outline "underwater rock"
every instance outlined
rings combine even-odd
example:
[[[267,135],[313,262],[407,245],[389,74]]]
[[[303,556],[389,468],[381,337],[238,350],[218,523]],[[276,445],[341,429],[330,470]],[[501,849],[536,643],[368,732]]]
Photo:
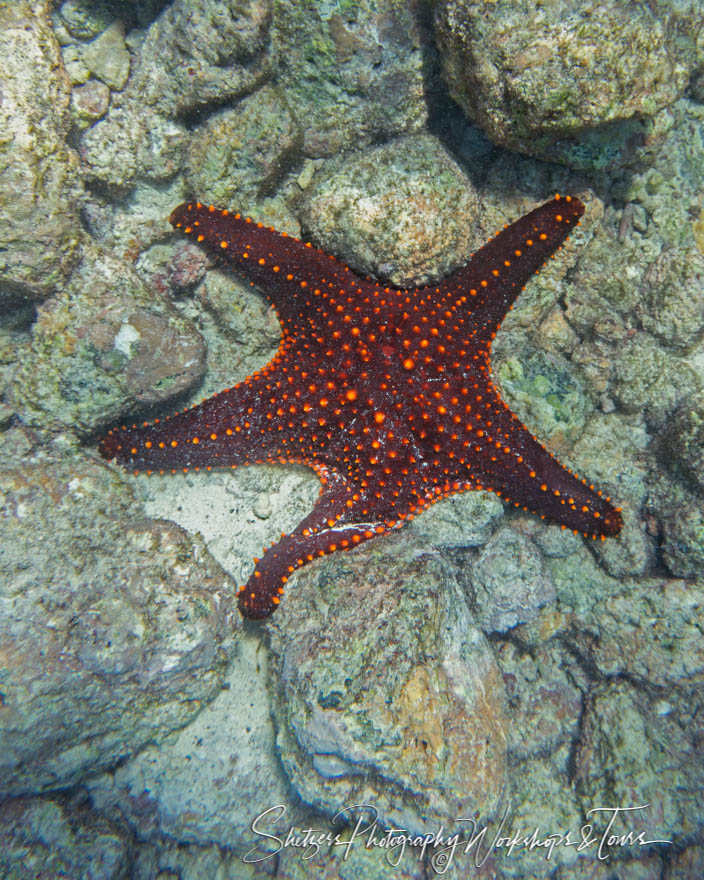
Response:
[[[20,797],[3,801],[0,805],[0,872],[6,880],[28,880],[32,878],[89,878],[93,880],[124,880],[128,877],[131,860],[130,845],[118,829],[84,805],[72,803],[66,798],[49,799]]]
[[[193,133],[189,145],[185,174],[190,191],[198,194],[202,202],[225,206],[234,205],[241,213],[250,210],[250,205],[270,192],[296,157],[301,145],[299,124],[291,112],[281,90],[268,84],[235,105],[214,114]]]
[[[108,109],[110,101],[110,90],[106,85],[98,80],[90,79],[85,84],[74,87],[71,98],[71,107],[73,123],[80,128],[85,128],[104,116]]]
[[[493,493],[486,491],[472,491],[451,496],[425,510],[421,516],[414,518],[407,528],[421,547],[432,548],[445,553],[460,548],[465,548],[484,545],[489,539],[493,529],[504,515],[504,507],[500,499]]]
[[[361,0],[352,4],[292,3],[287,0],[273,0],[272,51],[278,82],[283,84],[295,115],[302,123],[305,153],[312,157],[332,156],[343,150],[384,141],[396,135],[420,131],[427,120],[424,62],[420,30],[414,3],[400,3],[390,0]]]
[[[637,309],[637,313],[645,330],[649,331],[668,347],[681,351],[686,351],[696,344],[704,332],[704,256],[695,249],[669,248],[663,251],[646,273],[642,289],[642,298]]]
[[[700,392],[684,400],[663,433],[663,441],[674,462],[681,466],[689,478],[696,483],[700,490],[704,493],[704,392]]]
[[[62,24],[71,36],[79,40],[92,40],[111,25],[115,18],[115,8],[113,3],[108,0],[66,0],[59,6],[58,15]]]
[[[126,263],[96,248],[87,248],[65,291],[42,306],[32,330],[32,344],[22,355],[12,383],[12,398],[24,422],[46,430],[68,429],[85,435],[127,413],[133,413],[138,406],[163,401],[191,387],[204,374],[205,348],[199,333],[163,298],[156,299]]]
[[[237,649],[221,688],[210,703],[184,727],[162,738],[158,744],[150,744],[113,771],[89,780],[86,785],[96,807],[101,813],[127,823],[139,841],[160,838],[206,846],[215,841],[222,847],[234,849],[241,855],[258,841],[250,826],[256,817],[278,804],[286,805],[286,824],[291,825],[304,817],[304,809],[291,798],[287,782],[275,753],[275,734],[271,717],[268,684],[271,673],[266,651],[262,650],[257,638],[238,633]],[[261,826],[270,832],[271,824],[263,820]]]
[[[621,347],[613,366],[613,377],[610,387],[615,397],[627,412],[633,413],[645,410],[648,423],[657,430],[663,427],[678,405],[684,398],[702,387],[702,377],[693,364],[658,345],[652,336],[643,332],[633,337]]]
[[[555,591],[548,572],[544,570],[540,553],[537,548],[529,539],[510,528],[505,527],[498,530],[481,550],[477,559],[473,562],[469,576],[470,586],[474,593],[474,611],[476,620],[485,633],[506,632],[520,623],[524,623],[535,618],[539,608],[554,601]]]
[[[130,72],[130,55],[124,41],[124,27],[120,21],[115,21],[93,41],[85,46],[81,54],[81,59],[88,70],[111,89],[121,91],[126,85]]]
[[[704,804],[704,768],[698,757],[697,727],[692,721],[702,709],[701,696],[668,694],[665,700],[634,687],[626,680],[612,680],[596,686],[588,698],[582,722],[582,735],[574,756],[574,780],[585,813],[595,806],[649,806],[630,817],[621,817],[613,833],[620,834],[634,826],[644,831],[646,839],[687,839],[698,824]],[[608,821],[608,815],[592,815],[594,833],[601,834]]]
[[[264,53],[270,17],[268,0],[228,0],[224,3],[213,0],[175,0],[153,23],[147,32],[126,88],[116,97],[114,109],[81,137],[81,154],[88,178],[118,188],[131,187],[139,169],[154,175],[147,161],[151,152],[164,152],[159,146],[160,132],[176,126],[185,144],[186,137],[184,122],[188,115],[209,106],[215,107],[252,91],[270,77],[268,61]],[[178,171],[178,161],[171,169],[171,176]]]
[[[601,167],[622,162],[635,150],[631,144],[659,135],[667,127],[665,118],[647,125],[640,120],[650,120],[682,95],[689,79],[689,58],[679,51],[666,9],[659,15],[645,7],[626,8],[616,0],[599,3],[561,1],[537,6],[527,0],[500,0],[489,5],[475,0],[442,0],[436,7],[436,32],[444,73],[453,97],[494,142],[515,151],[577,167]]]
[[[399,287],[421,285],[444,277],[453,269],[465,263],[472,252],[473,234],[478,212],[478,201],[475,189],[458,165],[436,138],[430,135],[415,135],[396,139],[388,144],[352,154],[341,162],[335,161],[320,170],[304,194],[301,217],[303,223],[323,249],[332,254],[341,254],[359,273],[387,279]]]
[[[75,451],[66,437],[41,451],[28,450],[16,460],[6,453],[27,440],[16,428],[2,435],[4,469],[0,475],[3,511],[0,564],[0,602],[5,611],[0,617],[0,690],[3,699],[0,720],[0,797],[75,785],[88,774],[114,765],[150,740],[156,740],[189,721],[223,684],[232,627],[232,583],[199,542],[171,523],[145,519],[123,476]]]
[[[661,577],[632,580],[622,585],[587,613],[582,613],[572,627],[571,644],[604,678],[627,678],[646,688],[656,687],[671,692],[678,687],[687,688],[695,686],[704,672],[704,648],[698,623],[704,603],[704,588],[699,584]]]
[[[694,578],[701,577],[704,572],[704,501],[700,498],[686,498],[684,502],[669,510],[664,504],[661,508],[663,535],[663,543],[662,550],[665,563],[670,572],[676,576]]]
[[[48,23],[46,4],[19,1],[0,5],[0,53],[3,58],[2,99],[0,103],[0,203],[2,207],[0,214],[0,300],[12,302],[17,299],[42,300],[61,287],[75,263],[82,234],[79,213],[82,190],[76,153],[65,145],[70,122],[70,84],[63,69],[58,45]]]
[[[577,683],[582,684],[580,675],[564,646],[556,639],[549,639],[527,652],[522,642],[518,639],[505,638],[494,643],[495,655],[501,671],[506,691],[508,726],[508,747],[511,760],[517,761],[546,756],[564,744],[572,742],[579,735],[579,720],[582,703],[582,695]]]
[[[450,571],[438,556],[416,555],[407,539],[388,539],[377,548],[330,557],[298,575],[295,600],[284,604],[271,626],[272,646],[277,662],[278,692],[274,705],[281,760],[295,792],[305,802],[331,816],[343,805],[370,803],[379,811],[379,821],[418,832],[438,823],[450,829],[458,816],[493,816],[501,806],[504,787],[506,736],[501,678],[485,639],[474,625]]]

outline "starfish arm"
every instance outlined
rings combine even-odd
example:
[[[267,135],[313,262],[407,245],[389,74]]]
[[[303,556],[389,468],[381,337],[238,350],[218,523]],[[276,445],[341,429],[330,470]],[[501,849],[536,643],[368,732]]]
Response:
[[[237,213],[191,201],[177,207],[169,218],[172,225],[200,244],[219,259],[246,277],[252,284],[262,290],[269,301],[276,307],[284,334],[291,333],[305,334],[312,339],[323,331],[324,296],[330,292],[356,294],[373,290],[375,285],[359,277],[350,269],[312,245]]]
[[[239,610],[244,617],[252,619],[266,618],[278,607],[286,584],[293,572],[318,558],[338,550],[348,549],[387,531],[391,526],[379,520],[357,521],[364,503],[355,491],[355,487],[338,473],[322,467],[317,470],[323,483],[320,495],[312,511],[291,533],[283,535],[278,543],[265,550],[261,558],[255,559],[255,569],[246,584],[240,588],[238,595]]]
[[[578,223],[584,212],[584,205],[577,197],[556,197],[506,227],[474,254],[468,264],[447,278],[439,289],[451,299],[461,298],[466,309],[470,310],[474,340],[491,341],[514,302],[533,274],[537,273],[545,262],[562,244]]]
[[[269,461],[298,461],[301,456],[294,446],[288,447],[288,411],[273,403],[269,373],[277,361],[276,357],[267,367],[230,389],[225,390],[195,406],[165,419],[113,429],[99,441],[99,452],[105,459],[113,459],[137,472],[144,471],[148,473],[241,465]]]
[[[534,437],[492,389],[491,417],[478,424],[468,435],[468,449],[472,455],[469,472],[476,486],[493,491],[507,502],[590,537],[606,537],[618,535],[622,526],[621,512],[611,504],[610,499],[566,468]]]

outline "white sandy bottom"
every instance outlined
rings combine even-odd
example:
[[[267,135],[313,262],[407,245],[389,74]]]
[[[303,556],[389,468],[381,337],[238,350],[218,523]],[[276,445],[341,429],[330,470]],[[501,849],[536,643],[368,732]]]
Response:
[[[169,475],[140,479],[142,496],[149,517],[173,521],[192,534],[200,533],[212,555],[239,584],[245,583],[254,567],[253,558],[261,556],[264,547],[278,541],[282,532],[289,532],[312,510],[321,484],[313,471],[301,466],[251,466],[231,470]]]

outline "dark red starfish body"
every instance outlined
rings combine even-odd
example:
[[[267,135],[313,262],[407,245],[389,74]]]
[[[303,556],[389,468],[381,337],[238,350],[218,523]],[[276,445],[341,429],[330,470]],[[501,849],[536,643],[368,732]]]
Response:
[[[318,556],[354,546],[401,525],[429,504],[458,491],[487,488],[506,501],[593,537],[617,536],[622,524],[620,512],[599,492],[558,463],[502,401],[490,375],[490,348],[497,329],[526,282],[560,246],[585,210],[579,199],[559,196],[502,230],[463,267],[438,284],[413,290],[397,290],[363,278],[314,247],[244,217],[193,201],[174,210],[170,223],[235,268],[264,291],[277,310],[283,331],[279,351],[267,366],[234,387],[166,420],[113,430],[100,443],[101,455],[146,472],[241,465],[256,462],[302,462],[316,469],[323,486],[312,512],[291,532],[263,554],[247,584],[238,593],[242,615],[261,619],[276,609],[289,575]]]

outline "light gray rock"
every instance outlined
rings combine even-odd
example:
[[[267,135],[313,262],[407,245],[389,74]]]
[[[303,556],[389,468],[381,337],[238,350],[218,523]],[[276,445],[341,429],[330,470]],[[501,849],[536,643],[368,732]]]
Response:
[[[69,429],[85,435],[144,404],[160,402],[187,389],[201,377],[204,369],[205,348],[199,333],[163,298],[156,300],[129,266],[109,253],[95,248],[86,248],[81,262],[65,291],[42,306],[32,330],[32,344],[22,355],[13,379],[12,398],[24,422],[45,429]]]
[[[541,607],[555,601],[555,589],[548,571],[544,569],[540,552],[534,543],[524,536],[510,528],[505,527],[498,530],[481,550],[477,559],[471,566],[470,582],[475,594],[475,613],[477,621],[486,633],[505,632],[519,624],[535,619]]]
[[[27,439],[15,429],[2,435],[4,468],[0,476],[1,499],[0,580],[0,797],[75,785],[88,774],[114,765],[150,740],[156,740],[187,722],[221,687],[231,643],[233,585],[200,543],[172,524],[145,519],[126,484],[107,464],[93,462],[65,440],[56,442],[53,449],[12,455]]]
[[[328,253],[341,254],[360,273],[388,279],[397,287],[415,286],[439,279],[466,262],[472,251],[472,235],[477,219],[478,201],[475,189],[454,160],[435,137],[426,134],[400,138],[382,146],[355,153],[341,162],[332,162],[321,170],[306,192],[302,212],[303,224]]]
[[[287,822],[293,824],[303,815],[300,805],[294,803],[275,751],[275,735],[270,712],[269,684],[271,673],[267,656],[256,636],[243,637],[238,640],[237,653],[218,694],[188,725],[164,738],[158,745],[150,745],[116,770],[88,782],[87,787],[97,808],[106,814],[126,821],[140,840],[167,838],[186,844],[208,845],[213,841],[242,855],[259,841],[250,827],[258,815],[279,804],[287,806]]]
[[[114,22],[94,40],[83,48],[82,54],[82,61],[91,73],[113,90],[121,91],[126,86],[130,71],[130,54],[125,44],[124,37],[124,26],[120,20]]]
[[[451,573],[437,556],[415,556],[412,544],[400,536],[395,540],[388,539],[363,553],[336,554],[303,571],[271,623],[272,646],[277,659],[278,693],[274,706],[281,760],[295,792],[307,803],[331,817],[344,805],[367,803],[379,810],[379,821],[416,832],[440,824],[452,828],[458,815],[492,816],[499,808],[503,797],[506,736],[501,679],[487,643],[473,622]]]
[[[70,84],[63,69],[59,48],[48,23],[48,3],[20,0],[0,5],[0,54],[3,59],[2,99],[0,105],[0,301],[20,299],[42,300],[64,284],[75,262],[81,235],[79,208],[82,191],[76,154],[66,146],[65,138],[70,124]]]
[[[413,534],[421,547],[433,547],[442,551],[483,545],[489,538],[493,529],[502,518],[504,511],[502,502],[496,495],[487,491],[469,491],[446,498],[426,509],[409,524],[408,533]]]
[[[130,843],[118,829],[83,805],[73,804],[67,799],[16,798],[4,801],[0,806],[0,871],[5,880],[34,880],[38,878],[52,878],[67,877],[85,880],[126,880],[130,877],[131,849]]]

